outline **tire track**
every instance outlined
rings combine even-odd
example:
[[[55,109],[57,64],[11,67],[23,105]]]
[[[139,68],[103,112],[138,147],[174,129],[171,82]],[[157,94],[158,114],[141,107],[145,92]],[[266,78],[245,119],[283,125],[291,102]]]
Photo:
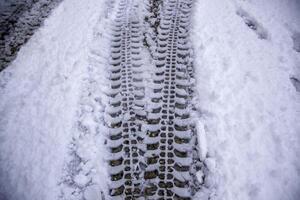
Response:
[[[191,105],[190,101],[193,95],[192,84],[193,70],[191,60],[191,47],[189,43],[189,23],[192,4],[192,0],[169,0],[164,2],[160,25],[158,29],[156,53],[156,70],[154,78],[154,87],[150,105],[150,112],[148,116],[147,135],[145,140],[147,147],[147,151],[145,155],[147,158],[147,167],[144,178],[148,181],[148,186],[144,193],[152,199],[191,199],[197,188],[196,171],[200,169],[199,158],[196,147],[197,143],[195,125],[191,117]]]
[[[109,131],[108,147],[109,147],[111,156],[109,162],[109,172],[111,176],[110,195],[120,199],[135,199],[141,196],[142,176],[142,169],[146,167],[143,161],[143,156],[145,149],[143,143],[143,137],[142,125],[145,120],[146,115],[144,105],[144,90],[141,66],[141,57],[140,53],[142,45],[142,40],[141,23],[139,20],[137,4],[132,0],[122,0],[119,4],[117,14],[112,27],[111,51],[110,66],[110,83],[109,104],[105,111],[107,115],[106,120]]]
[[[110,150],[109,169],[111,177],[110,194],[114,199],[157,199],[164,200],[179,199],[183,200],[192,198],[196,191],[202,187],[196,176],[197,171],[203,170],[203,165],[200,161],[198,153],[197,135],[194,120],[191,115],[194,109],[191,101],[193,97],[193,75],[192,50],[189,37],[190,16],[193,0],[168,0],[161,3],[162,11],[152,16],[160,18],[152,28],[158,27],[153,31],[156,43],[154,48],[149,42],[145,46],[150,48],[155,62],[155,70],[151,87],[153,91],[145,97],[145,88],[141,70],[142,60],[140,52],[144,41],[137,5],[134,0],[124,0],[119,3],[118,11],[112,29],[110,71],[110,82],[109,103],[106,109],[106,122],[109,129],[109,136],[108,145]],[[145,104],[146,99],[151,99]]]

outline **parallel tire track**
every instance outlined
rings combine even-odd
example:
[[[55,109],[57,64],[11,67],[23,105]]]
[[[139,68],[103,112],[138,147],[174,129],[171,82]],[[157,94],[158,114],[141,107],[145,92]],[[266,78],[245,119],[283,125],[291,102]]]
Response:
[[[106,109],[106,122],[109,129],[109,135],[108,146],[110,150],[109,171],[111,176],[110,195],[116,199],[149,199],[170,200],[175,199],[186,200],[191,199],[195,192],[199,187],[196,177],[196,172],[201,169],[197,148],[196,128],[191,115],[192,108],[191,101],[193,94],[193,71],[191,55],[191,46],[189,40],[189,30],[190,16],[193,0],[167,0],[162,3],[162,10],[159,17],[160,18],[157,30],[156,46],[154,54],[155,68],[152,87],[153,90],[149,98],[145,98],[145,88],[141,68],[142,64],[141,51],[144,40],[135,0],[122,0],[119,4],[117,15],[112,27],[111,54],[109,69],[110,73],[110,82],[109,103]],[[145,99],[151,99],[145,104]]]

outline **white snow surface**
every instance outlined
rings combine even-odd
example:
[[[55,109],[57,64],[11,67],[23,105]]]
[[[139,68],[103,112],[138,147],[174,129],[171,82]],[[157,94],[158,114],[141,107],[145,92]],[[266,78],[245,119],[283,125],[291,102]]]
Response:
[[[103,12],[104,0],[87,0],[83,1],[71,0],[64,0],[45,22],[45,24],[20,51],[16,60],[5,70],[0,75],[0,200],[56,200],[60,192],[59,182],[61,178],[63,166],[68,153],[67,148],[76,129],[75,124],[76,117],[83,79],[87,76],[89,43],[93,37],[93,29]]]
[[[204,189],[196,195],[195,199],[228,200],[298,200],[300,196],[300,96],[289,78],[293,77],[300,80],[300,53],[295,50],[295,36],[300,33],[300,24],[299,3],[295,0],[223,0],[196,0],[192,20],[191,38],[194,49],[197,91],[194,102],[200,112],[198,118],[199,140],[201,156],[208,170]],[[84,198],[90,200],[101,199],[102,191],[106,189],[105,157],[102,137],[93,137],[104,131],[102,126],[94,122],[104,116],[93,116],[102,108],[96,105],[96,100],[105,101],[105,97],[100,95],[105,89],[105,75],[101,76],[107,46],[101,40],[104,30],[105,0],[64,0],[53,12],[42,27],[19,52],[16,60],[6,69],[0,73],[0,200],[56,200],[63,193],[65,199],[78,199],[82,196],[73,196],[77,189],[65,187],[61,182],[66,163],[71,160],[69,153],[70,144],[74,138],[82,138],[76,142],[78,155],[86,160],[81,172],[74,177],[76,184],[86,186],[90,181],[92,173],[92,184],[83,191]],[[78,121],[84,127],[88,126],[87,134],[78,132]],[[91,91],[98,95],[92,100],[87,98]],[[203,175],[200,171],[197,175],[201,180]]]
[[[208,151],[206,165],[209,171],[206,185],[210,194],[198,193],[198,199],[203,199],[207,196],[217,200],[296,200],[300,199],[300,97],[289,77],[295,77],[299,79],[300,63],[300,55],[293,47],[293,34],[300,31],[300,2],[295,0],[272,0],[252,0],[238,1],[226,0],[222,1],[214,0],[197,0],[195,5],[192,26],[192,38],[194,49],[198,99],[195,99],[204,126]],[[256,30],[250,28],[244,23],[250,21],[254,23]]]

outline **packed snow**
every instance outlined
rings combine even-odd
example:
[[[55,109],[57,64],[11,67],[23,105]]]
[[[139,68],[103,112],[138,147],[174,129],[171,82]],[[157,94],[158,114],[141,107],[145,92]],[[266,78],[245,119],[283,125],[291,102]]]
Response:
[[[195,0],[191,28],[191,37],[193,49],[196,85],[196,95],[193,102],[198,112],[193,113],[197,123],[200,159],[204,162],[208,171],[199,171],[196,175],[200,181],[205,176],[203,189],[197,193],[194,199],[229,200],[298,200],[300,196],[300,63],[300,2],[296,0],[223,0]],[[106,70],[110,21],[115,13],[110,11],[112,4],[116,1],[102,0],[64,0],[46,20],[44,24],[20,50],[15,60],[4,70],[0,73],[0,200],[95,200],[107,198],[107,189],[109,181],[106,168],[108,157],[105,145],[104,107],[102,103],[108,101],[105,94],[107,83]],[[145,56],[144,63],[150,57],[144,51]],[[150,61],[145,66],[150,66]]]

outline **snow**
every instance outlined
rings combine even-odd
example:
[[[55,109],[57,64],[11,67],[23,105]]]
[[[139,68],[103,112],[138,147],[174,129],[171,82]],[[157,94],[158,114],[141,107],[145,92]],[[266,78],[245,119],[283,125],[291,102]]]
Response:
[[[98,198],[102,195],[100,192],[100,191],[97,186],[89,186],[86,190],[84,194],[84,198],[87,200],[94,200]]]
[[[199,147],[199,152],[200,160],[203,161],[204,161],[207,156],[208,151],[206,137],[207,139],[206,133],[204,128],[204,124],[199,121],[201,120],[198,120],[197,123],[197,130],[198,138],[197,136],[199,146],[200,148]]]
[[[295,88],[297,92],[300,92],[300,82],[297,78],[293,77],[290,77],[290,79]]]
[[[5,70],[0,75],[1,84],[0,93],[0,190],[0,198],[10,200],[52,200],[57,199],[60,192],[58,184],[62,175],[63,166],[68,154],[68,146],[71,141],[72,135],[77,132],[75,124],[83,79],[87,75],[89,44],[93,35],[94,28],[103,8],[104,1],[87,0],[83,2],[74,0],[65,0],[51,15],[45,22],[45,26],[38,30],[28,43],[22,47],[16,60]]]
[[[292,37],[294,44],[294,49],[298,52],[300,52],[300,33],[298,32],[294,32],[292,36]]]
[[[28,41],[28,40],[41,25],[46,17],[48,17],[54,7],[55,7],[59,4],[61,0],[6,0],[0,2],[0,38],[1,36],[0,45],[0,72],[9,65],[11,61],[15,59],[17,53],[22,45]]]
[[[194,199],[229,200],[298,200],[300,195],[300,146],[300,125],[299,121],[300,107],[300,55],[299,50],[300,16],[299,12],[300,4],[295,0],[256,1],[252,0],[195,0],[191,29],[191,35],[194,58],[196,95],[193,101],[198,112],[192,113],[197,128],[200,157],[206,169],[195,174],[204,185]],[[107,98],[108,74],[105,70],[109,56],[108,40],[110,39],[109,20],[116,13],[105,10],[116,1],[102,0],[64,0],[53,12],[45,23],[21,49],[15,61],[0,74],[0,200],[89,200],[102,199],[107,196],[109,180],[106,164],[109,159],[120,157],[124,153],[106,154],[109,142],[105,140],[108,133],[104,125],[106,117],[112,122],[110,115],[103,115],[104,111],[115,113],[118,108],[103,106],[119,101],[121,97]],[[153,61],[143,48],[143,76],[147,85],[145,94],[149,94],[146,101],[159,95],[149,93],[149,89],[160,87],[152,84],[151,76],[154,72]],[[154,125],[143,125],[143,129],[158,130]],[[190,136],[191,132],[174,132],[179,136]],[[159,105],[149,103],[147,110],[156,109]],[[185,91],[177,89],[176,93],[184,96],[188,95]],[[119,133],[118,129],[109,131],[111,136]],[[176,80],[182,85],[187,85],[184,80]],[[176,122],[183,125],[189,122],[183,120]],[[190,158],[184,159],[180,162],[190,163]],[[185,114],[182,110],[176,109],[177,114]],[[160,116],[148,114],[154,119]],[[169,32],[165,28],[158,31]],[[184,74],[177,73],[181,78]],[[118,184],[125,184],[121,180]],[[117,121],[123,119],[113,118]],[[117,53],[112,56],[118,57]]]
[[[300,128],[299,118],[300,110],[300,98],[299,93],[291,82],[289,77],[299,78],[300,60],[300,54],[296,50],[295,33],[300,31],[300,23],[299,4],[296,0],[282,1],[276,0],[271,3],[267,0],[257,1],[236,1],[198,0],[195,4],[192,28],[192,42],[194,47],[197,90],[198,96],[195,100],[201,116],[200,120],[204,127],[208,152],[205,164],[208,169],[206,185],[210,191],[208,196],[205,190],[197,195],[196,199],[207,199],[205,198],[228,200],[236,199],[243,200],[253,199],[262,200],[298,200],[300,195],[300,164],[299,160]],[[259,37],[263,31],[265,37]],[[200,141],[203,133],[201,130],[200,135]],[[248,24],[250,19],[252,26]]]

